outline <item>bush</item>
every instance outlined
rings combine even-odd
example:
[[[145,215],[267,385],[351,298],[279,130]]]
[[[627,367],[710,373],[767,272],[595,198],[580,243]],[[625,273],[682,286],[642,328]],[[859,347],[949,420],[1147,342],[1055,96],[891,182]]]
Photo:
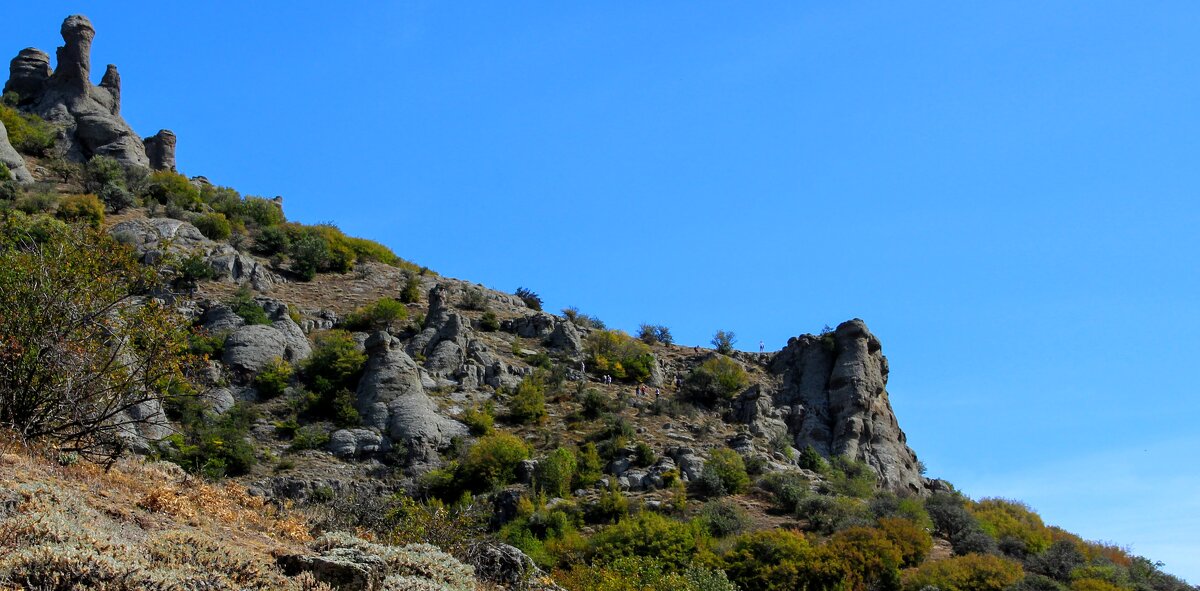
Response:
[[[202,203],[199,190],[183,175],[174,172],[164,171],[152,171],[146,191],[147,197],[154,200],[163,205],[170,205],[187,210],[196,210]]]
[[[176,275],[172,282],[173,286],[178,290],[188,291],[196,289],[200,281],[214,279],[215,272],[205,259],[197,253],[193,253],[179,260],[176,271]]]
[[[298,428],[294,433],[289,450],[296,451],[324,448],[330,442],[330,435],[326,430],[315,425],[306,425]]]
[[[835,497],[824,495],[806,495],[797,505],[794,515],[808,521],[810,530],[822,533],[829,534],[839,530],[858,525],[869,525],[871,522],[862,503],[851,498],[845,497]]]
[[[903,587],[905,591],[918,591],[930,586],[935,587],[943,591],[1000,591],[1023,578],[1024,574],[1019,564],[995,556],[972,554],[926,563],[913,570],[906,572],[903,577]]]
[[[871,496],[877,486],[877,476],[873,468],[861,461],[853,460],[840,456],[834,456],[830,462],[830,468],[826,473],[826,485],[830,492],[857,498],[865,498]]]
[[[514,421],[521,424],[533,422],[539,422],[545,419],[547,415],[545,407],[545,380],[543,372],[536,370],[533,375],[525,377],[518,386],[516,391],[508,402],[509,417]]]
[[[64,452],[104,460],[114,459],[124,447],[122,434],[138,419],[112,420],[149,401],[161,400],[186,382],[185,371],[193,361],[188,354],[186,321],[159,300],[140,301],[142,293],[161,282],[154,269],[140,265],[130,250],[103,233],[47,219],[31,219],[16,213],[0,218],[0,363],[0,423],[11,427],[26,442],[42,441],[56,445]]]
[[[244,403],[239,403],[220,417],[213,417],[207,413],[185,417],[182,423],[182,432],[166,438],[165,458],[191,472],[201,474],[210,478],[245,475],[256,464],[255,447],[246,440],[252,423],[257,417],[255,411]]]
[[[461,483],[468,489],[474,492],[486,492],[515,481],[517,468],[522,461],[529,458],[529,449],[521,439],[509,433],[499,432],[481,438],[467,450],[460,467],[461,473]]]
[[[322,268],[330,257],[330,250],[328,244],[317,235],[304,233],[292,241],[289,255],[291,259],[291,270],[296,273],[305,281],[311,281]]]
[[[292,365],[277,357],[253,378],[253,385],[261,398],[270,399],[280,396],[286,391],[293,374]]]
[[[288,233],[284,228],[277,226],[269,226],[259,230],[255,237],[255,251],[266,256],[270,256],[287,252],[291,250],[291,239]]]
[[[330,418],[340,426],[348,426],[358,423],[359,417],[354,407],[354,393],[368,356],[362,351],[349,333],[339,330],[330,330],[317,335],[312,355],[305,362],[302,369],[303,380],[312,390],[314,395],[309,399],[305,410],[313,415]]]
[[[0,119],[7,131],[9,143],[21,153],[36,156],[44,156],[54,146],[57,135],[56,127],[37,116],[32,114],[23,113],[7,105],[0,105]]]
[[[104,206],[96,196],[90,195],[72,195],[62,199],[58,206],[56,217],[71,223],[82,223],[94,228],[99,228],[104,218]]]
[[[702,473],[702,481],[707,482],[711,487],[713,483],[719,483],[720,487],[718,490],[708,490],[703,492],[712,496],[720,496],[724,494],[737,494],[745,491],[748,487],[750,481],[742,457],[735,451],[725,448],[719,448],[712,451],[709,458],[705,463]]]
[[[591,552],[594,560],[601,563],[610,562],[621,557],[645,557],[658,559],[670,568],[679,569],[689,565],[704,539],[695,526],[677,521],[656,513],[645,512],[621,520],[616,524],[605,528],[593,536],[591,543]]]
[[[247,287],[242,287],[237,290],[232,298],[227,304],[233,312],[244,320],[247,324],[254,325],[267,325],[271,323],[270,319],[263,308],[253,298],[253,294]]]
[[[249,196],[240,202],[238,209],[238,216],[248,224],[261,229],[277,226],[286,223],[286,218],[281,207],[270,200],[260,197]]]
[[[644,323],[639,326],[638,338],[646,344],[653,344],[657,343],[665,345],[669,345],[673,344],[673,338],[668,327],[660,325],[652,325]]]
[[[752,524],[748,515],[742,508],[735,504],[724,500],[717,500],[706,503],[700,510],[699,519],[709,533],[715,537],[723,537],[740,533]]]
[[[121,164],[113,158],[102,155],[95,155],[83,167],[83,189],[89,193],[98,193],[108,187],[116,187],[125,188],[125,171]]]
[[[481,290],[476,288],[469,288],[464,291],[460,300],[459,305],[462,309],[469,310],[484,310],[487,305],[487,298]]]
[[[208,213],[196,217],[192,223],[203,235],[212,240],[226,240],[232,235],[232,226],[224,214],[220,213]]]
[[[749,376],[739,363],[729,358],[721,356],[714,356],[705,360],[692,371],[685,380],[684,386],[689,395],[698,402],[705,404],[730,400],[743,390],[749,385]]]
[[[536,486],[539,491],[550,497],[559,497],[566,498],[571,496],[571,485],[576,469],[577,463],[575,455],[570,449],[560,447],[553,452],[539,463],[535,477]]]
[[[721,557],[721,563],[730,580],[745,591],[778,591],[798,589],[840,589],[850,574],[845,564],[823,549],[810,545],[804,535],[794,531],[778,529],[751,533],[738,537],[732,548]]]
[[[398,300],[391,298],[382,298],[371,304],[362,307],[347,315],[343,323],[347,329],[358,331],[383,329],[390,331],[394,323],[405,320],[408,315],[407,307]]]
[[[1024,551],[1019,554],[1040,554],[1050,547],[1050,533],[1038,514],[1021,502],[995,498],[980,500],[968,509],[975,516],[984,532],[998,540],[1013,539],[1019,542],[1019,547]]]
[[[576,455],[577,459],[577,464],[573,482],[573,488],[592,488],[602,477],[603,464],[595,444],[589,442],[584,444]]]
[[[516,290],[515,295],[524,302],[527,307],[538,312],[542,310],[542,299],[534,292],[524,287],[520,287]]]
[[[714,335],[711,342],[715,349],[721,354],[728,355],[733,352],[733,346],[736,342],[735,334],[731,331],[718,330]]]
[[[802,499],[809,493],[809,480],[802,475],[794,472],[777,472],[767,474],[757,481],[757,487],[769,493],[776,507],[790,513],[795,512]]]
[[[909,520],[921,528],[932,531],[933,524],[921,498],[912,496],[899,497],[887,491],[878,491],[869,503],[870,512],[876,519],[891,518],[899,518]]]
[[[837,556],[840,561],[846,564],[850,575],[846,582],[849,589],[856,591],[864,591],[878,589],[899,589],[901,553],[881,530],[868,527],[853,527],[840,531],[834,535],[827,546],[827,550]]]
[[[480,320],[480,328],[486,332],[495,332],[501,328],[501,324],[496,314],[489,310],[490,311],[485,311]]]
[[[910,520],[898,518],[884,518],[879,520],[879,528],[886,536],[900,553],[902,567],[912,567],[921,563],[929,553],[932,548],[932,537],[927,531]]]
[[[105,186],[99,190],[98,196],[109,212],[118,213],[136,205],[136,200],[132,194],[123,186],[115,184],[111,184]]]
[[[590,365],[596,373],[610,375],[617,379],[628,379],[639,382],[643,382],[650,377],[651,371],[655,362],[655,358],[647,345],[634,339],[622,331],[616,330],[597,330],[588,335],[585,344],[585,352],[588,356]]]
[[[737,587],[730,582],[723,572],[694,566],[679,571],[654,558],[640,557],[624,557],[604,565],[573,564],[570,571],[556,571],[553,579],[570,591],[737,591]]]
[[[490,401],[484,404],[472,406],[464,410],[458,419],[465,424],[473,435],[482,436],[490,434],[493,430],[494,420],[493,407]]]

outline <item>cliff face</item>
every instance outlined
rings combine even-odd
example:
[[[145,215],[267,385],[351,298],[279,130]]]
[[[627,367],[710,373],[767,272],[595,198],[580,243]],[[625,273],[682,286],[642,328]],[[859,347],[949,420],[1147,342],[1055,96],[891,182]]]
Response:
[[[879,341],[867,328],[863,320],[856,319],[841,323],[834,332],[821,336],[807,335],[790,339],[789,344],[770,361],[769,371],[780,379],[778,389],[770,394],[770,406],[764,405],[760,421],[782,423],[798,449],[810,445],[825,456],[842,456],[866,462],[876,470],[883,486],[892,490],[919,493],[925,489],[915,453],[908,446],[891,407],[886,389],[888,365]]]

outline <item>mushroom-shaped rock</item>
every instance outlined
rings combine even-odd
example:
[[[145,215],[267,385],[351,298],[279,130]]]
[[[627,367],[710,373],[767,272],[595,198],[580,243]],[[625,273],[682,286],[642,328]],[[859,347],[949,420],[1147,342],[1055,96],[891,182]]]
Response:
[[[21,103],[27,103],[33,100],[41,94],[52,73],[49,55],[42,51],[35,48],[24,48],[10,61],[10,76],[3,89],[4,93],[14,92],[19,95]]]
[[[144,140],[145,149],[152,169],[176,172],[176,160],[175,156],[177,137],[172,131],[163,129]]]
[[[66,44],[57,49],[57,68],[51,77],[51,83],[55,86],[72,90],[80,94],[85,94],[90,86],[89,78],[90,72],[90,53],[92,41],[95,35],[95,30],[90,21],[84,15],[71,15],[65,19],[61,27],[61,34]]]

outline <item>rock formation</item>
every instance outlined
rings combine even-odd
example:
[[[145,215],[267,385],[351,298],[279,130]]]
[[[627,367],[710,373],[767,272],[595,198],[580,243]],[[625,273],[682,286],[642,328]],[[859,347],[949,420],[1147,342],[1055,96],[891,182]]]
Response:
[[[4,122],[0,122],[0,163],[2,163],[8,168],[13,179],[20,183],[29,183],[33,181],[33,178],[26,166],[25,161],[9,142],[7,131],[3,123]]]
[[[842,456],[865,462],[875,469],[883,486],[891,490],[918,493],[925,489],[915,453],[908,446],[890,405],[886,388],[889,364],[881,351],[880,341],[870,332],[862,320],[855,319],[843,323],[833,332],[821,336],[807,335],[791,339],[786,347],[771,360],[769,370],[781,380],[779,389],[768,399],[755,390],[742,396],[756,398],[754,407],[742,409],[762,428],[769,429],[773,423],[784,425],[799,450],[809,445],[825,456]]]
[[[57,50],[57,67],[51,72],[48,55],[33,48],[24,49],[10,63],[10,77],[4,88],[5,92],[12,91],[18,93],[20,107],[60,126],[62,130],[62,142],[67,159],[83,162],[95,155],[109,155],[125,165],[150,166],[142,140],[120,116],[120,77],[115,65],[108,66],[99,86],[93,86],[89,78],[91,70],[90,51],[95,32],[89,20],[81,15],[72,15],[63,22],[61,32],[65,44]]]
[[[144,140],[145,149],[152,169],[176,172],[176,166],[175,151],[177,140],[176,136],[172,131],[164,129]]]

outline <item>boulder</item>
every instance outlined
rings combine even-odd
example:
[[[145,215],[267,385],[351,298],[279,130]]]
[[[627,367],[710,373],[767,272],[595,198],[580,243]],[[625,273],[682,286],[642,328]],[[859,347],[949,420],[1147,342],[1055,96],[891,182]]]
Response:
[[[359,457],[389,450],[390,442],[375,431],[364,429],[342,429],[332,433],[327,449],[335,455],[344,458]]]
[[[52,73],[49,55],[42,51],[35,48],[24,48],[10,61],[10,76],[3,89],[4,93],[15,92],[20,96],[20,105],[29,102],[42,93]]]
[[[245,320],[239,316],[230,308],[223,304],[216,303],[209,306],[201,315],[199,321],[201,326],[211,334],[230,333],[240,328],[245,325]]]
[[[424,390],[420,368],[405,351],[401,342],[385,332],[378,332],[368,338],[365,345],[369,358],[357,391],[356,406],[365,425],[387,435],[394,444],[404,446],[408,451],[408,461],[418,467],[432,466],[441,463],[437,451],[449,448],[452,438],[466,436],[469,432],[465,425],[440,414],[437,406]]]
[[[163,129],[154,135],[144,139],[144,143],[151,168],[155,170],[164,170],[176,172],[176,161],[175,156],[177,137],[172,131]]]
[[[240,380],[247,381],[277,359],[281,359],[290,363],[298,362],[311,354],[311,349],[305,339],[302,348],[296,348],[287,335],[276,326],[258,325],[248,325],[235,330],[226,340],[222,360]]]
[[[13,179],[20,183],[25,184],[32,183],[34,180],[26,165],[24,159],[13,147],[8,138],[7,130],[2,122],[0,122],[0,163],[3,163],[8,169]]]

